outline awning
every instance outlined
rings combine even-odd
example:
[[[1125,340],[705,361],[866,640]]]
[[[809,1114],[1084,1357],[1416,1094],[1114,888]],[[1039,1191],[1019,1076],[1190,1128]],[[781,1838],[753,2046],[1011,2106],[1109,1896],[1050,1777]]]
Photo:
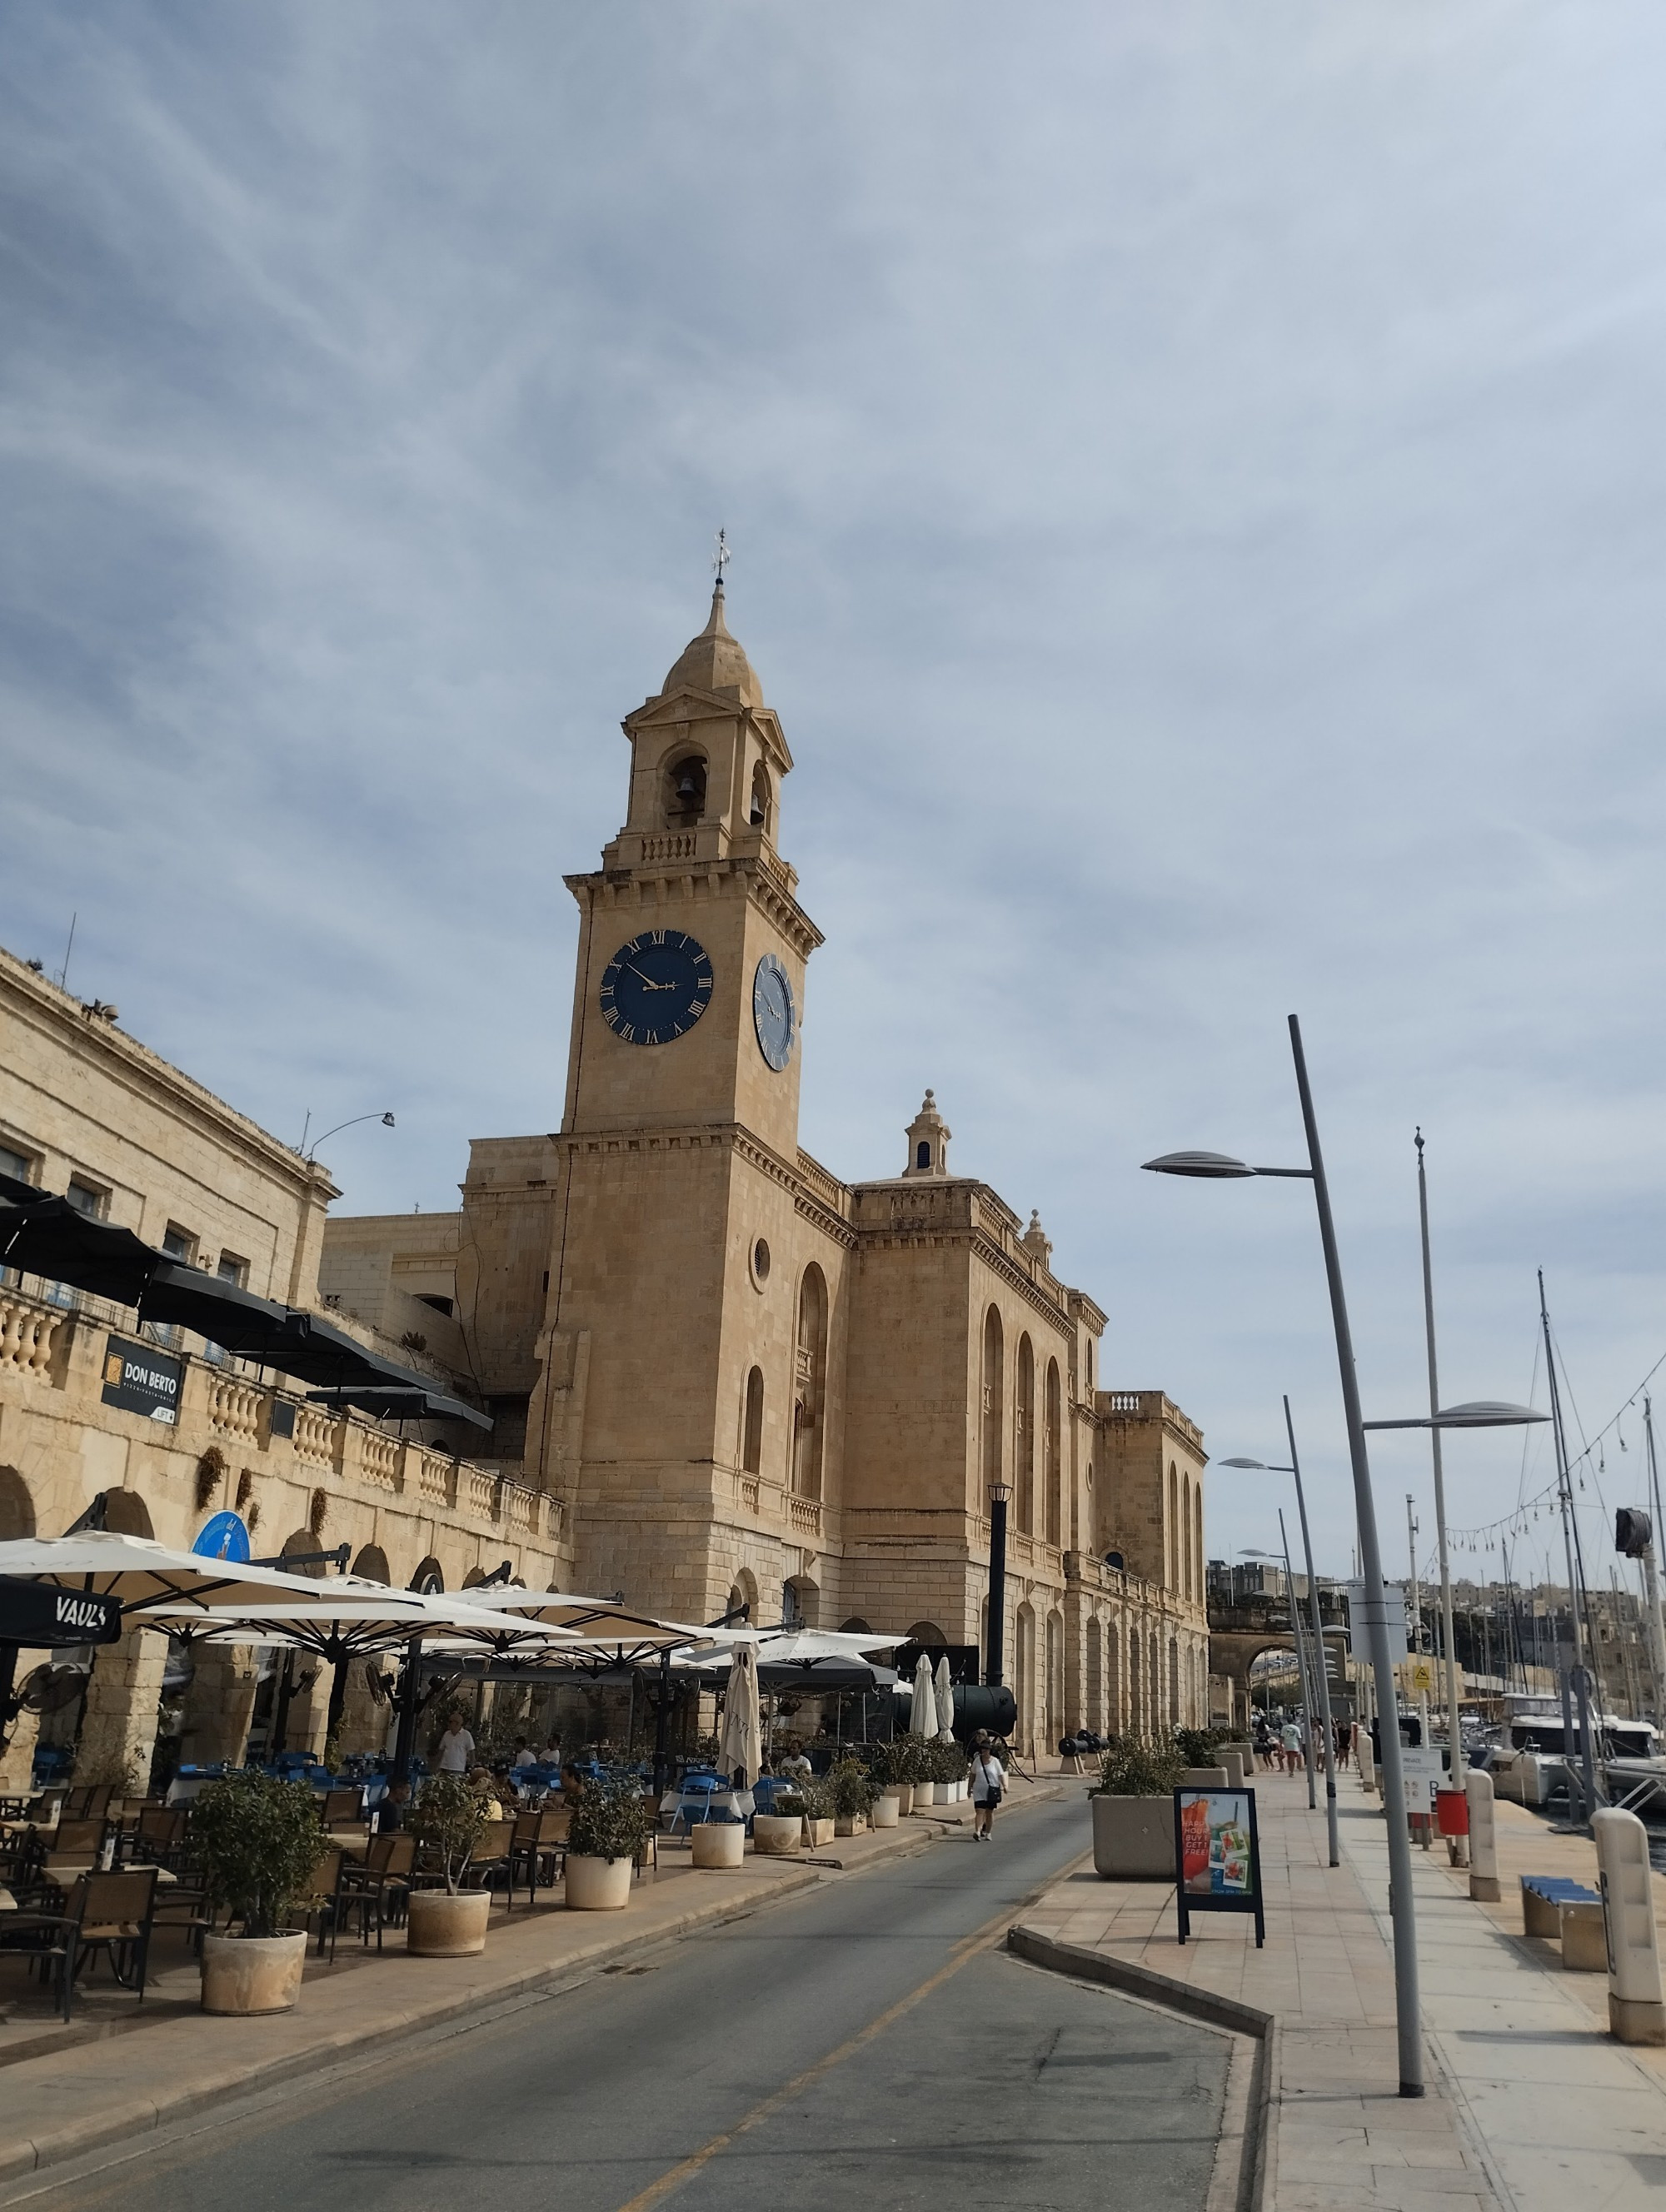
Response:
[[[374,1353],[319,1315],[262,1298],[228,1280],[170,1258],[130,1231],[81,1213],[63,1197],[40,1194],[14,1178],[0,1177],[0,1264],[133,1307],[144,1321],[186,1327],[228,1352],[320,1389],[381,1419],[379,1395],[394,1418],[460,1421],[489,1431],[490,1418],[439,1390],[429,1377]]]

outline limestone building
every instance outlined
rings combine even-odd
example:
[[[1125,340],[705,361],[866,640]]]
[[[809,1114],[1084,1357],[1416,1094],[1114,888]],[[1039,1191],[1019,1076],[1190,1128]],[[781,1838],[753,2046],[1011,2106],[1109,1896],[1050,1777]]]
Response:
[[[560,1580],[691,1621],[714,1619],[744,1598],[757,1620],[864,1625],[984,1647],[990,1488],[1011,1490],[1006,1654],[1025,1741],[1046,1743],[1076,1726],[1144,1731],[1208,1717],[1201,1434],[1162,1394],[1103,1388],[1101,1308],[1055,1276],[1046,1235],[949,1161],[950,1132],[930,1092],[908,1128],[896,1176],[848,1185],[799,1147],[800,1013],[820,933],[801,904],[779,834],[791,752],[744,651],[727,629],[721,583],[706,626],[623,727],[630,753],[625,820],[594,871],[566,878],[581,912],[566,1098],[558,1131],[474,1141],[456,1214],[333,1219],[325,1228],[319,1283],[333,1307],[392,1333],[436,1312],[462,1340],[462,1375],[494,1413],[501,1466],[548,1504]]]

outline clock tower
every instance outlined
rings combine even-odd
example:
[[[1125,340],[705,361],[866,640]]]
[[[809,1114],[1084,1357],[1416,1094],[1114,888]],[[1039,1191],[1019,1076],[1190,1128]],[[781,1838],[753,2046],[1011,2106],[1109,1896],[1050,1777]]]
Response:
[[[706,626],[678,658],[660,690],[623,721],[632,754],[626,819],[594,873],[567,878],[581,914],[562,1134],[657,1129],[691,1124],[739,1124],[790,1163],[797,1148],[800,1055],[796,1048],[806,960],[823,939],[796,902],[796,873],[780,858],[776,843],[782,784],[793,764],[783,733],[742,647],[727,629],[721,576]]]

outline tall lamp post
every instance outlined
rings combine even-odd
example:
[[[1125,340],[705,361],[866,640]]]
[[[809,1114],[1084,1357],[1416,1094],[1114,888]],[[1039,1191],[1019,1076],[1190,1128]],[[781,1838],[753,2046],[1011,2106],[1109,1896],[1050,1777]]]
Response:
[[[1424,2089],[1411,1852],[1381,1556],[1363,1416],[1332,1211],[1298,1016],[1290,1016],[1288,1026],[1310,1164],[1297,1168],[1257,1168],[1232,1157],[1199,1151],[1171,1154],[1143,1164],[1152,1171],[1212,1180],[1270,1176],[1310,1181],[1313,1187],[1333,1322],[1350,1454],[1370,1645],[1379,1712],[1387,1724],[1381,1729],[1383,1791],[1388,1836],[1395,1987],[1400,2095],[1421,2098]],[[1432,1416],[1410,1425],[1493,1425],[1493,1422]],[[1500,1409],[1508,1421],[1542,1418],[1519,1408]]]
[[[987,1642],[984,1677],[986,1686],[997,1688],[1001,1686],[1004,1663],[1004,1613],[1007,1512],[1011,1487],[1003,1482],[989,1485],[990,1528]]]
[[[1288,1467],[1280,1467],[1248,1458],[1228,1458],[1219,1463],[1229,1468],[1291,1473],[1294,1478],[1309,1589],[1311,1637],[1317,1671],[1319,1708],[1323,1733],[1329,1863],[1334,1869],[1341,1864],[1334,1734],[1320,1606],[1309,1526],[1288,1395],[1282,1400],[1292,1462]]]

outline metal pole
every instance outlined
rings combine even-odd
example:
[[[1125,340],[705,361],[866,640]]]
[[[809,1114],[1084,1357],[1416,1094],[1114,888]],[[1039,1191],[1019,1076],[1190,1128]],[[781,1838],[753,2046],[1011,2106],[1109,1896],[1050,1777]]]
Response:
[[[1289,1029],[1329,1292],[1355,1498],[1368,1631],[1379,1710],[1383,1717],[1381,1772],[1389,1863],[1390,1905],[1395,1963],[1400,2095],[1409,2098],[1423,2096],[1424,2082],[1412,1865],[1392,1661],[1389,1644],[1381,1557],[1368,1454],[1339,1255],[1298,1020],[1292,1015]]]
[[[1289,1398],[1285,1395],[1284,1407],[1309,1584],[1313,1639],[1316,1655],[1322,1724],[1324,1731],[1329,1864],[1335,1869],[1340,1862],[1335,1738],[1320,1604]]]
[[[1649,1598],[1651,1650],[1653,1654],[1657,1680],[1656,1725],[1666,1729],[1666,1624],[1663,1618],[1657,1568],[1659,1545],[1666,1541],[1666,1531],[1662,1526],[1660,1487],[1650,1398],[1645,1396],[1644,1411],[1646,1450],[1653,1515],[1653,1541],[1645,1554]]]
[[[1560,1417],[1560,1403],[1542,1269],[1537,1274],[1541,1296],[1541,1312],[1553,1422],[1553,1433],[1558,1480],[1558,1494],[1564,1535],[1574,1667],[1584,1662],[1579,1615],[1579,1585],[1575,1575],[1572,1544],[1572,1503]]]
[[[1007,1498],[1006,1485],[993,1486],[990,1495],[991,1532],[988,1572],[988,1638],[984,1680],[987,1686],[999,1688],[1002,1683],[1004,1660],[1004,1618],[1007,1512]]]
[[[1316,1702],[1314,1693],[1310,1669],[1303,1632],[1301,1613],[1296,1596],[1283,1511],[1280,1508],[1279,1517],[1282,1548],[1286,1565],[1287,1603],[1295,1641],[1304,1710],[1304,1738],[1310,1809],[1316,1809],[1316,1771],[1313,1738]]]
[[[406,1643],[399,1692],[399,1709],[392,1768],[389,1778],[392,1784],[407,1790],[416,1729],[420,1689],[419,1680],[422,1638],[414,1637]]]
[[[1450,1771],[1453,1787],[1461,1785],[1462,1763],[1458,1674],[1456,1655],[1453,1603],[1444,1501],[1441,1431],[1432,1425],[1431,1436],[1441,1598],[1442,1632],[1444,1642],[1444,1681],[1447,1705]],[[1420,1215],[1430,1409],[1432,1419],[1439,1411],[1430,1234],[1423,1139],[1420,1128],[1416,1134]]]

